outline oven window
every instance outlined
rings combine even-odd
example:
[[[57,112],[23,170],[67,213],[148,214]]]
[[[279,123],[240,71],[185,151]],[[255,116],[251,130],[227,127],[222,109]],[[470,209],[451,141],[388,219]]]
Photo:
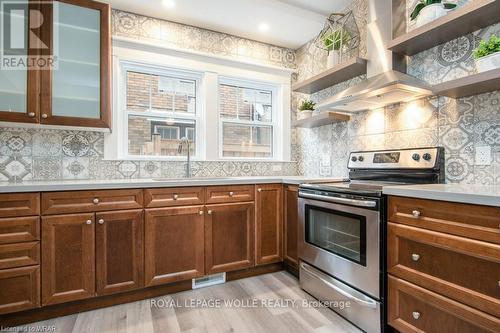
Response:
[[[363,216],[351,214],[323,208],[306,205],[305,210],[305,241],[311,244],[337,255],[366,267],[366,218]]]

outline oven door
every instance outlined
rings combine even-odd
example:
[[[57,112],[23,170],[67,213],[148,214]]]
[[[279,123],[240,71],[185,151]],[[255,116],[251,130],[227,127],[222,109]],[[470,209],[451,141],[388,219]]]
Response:
[[[322,201],[320,195],[307,194],[299,195],[299,258],[351,286],[360,290],[377,299],[381,299],[380,290],[380,224],[379,199],[351,199],[327,197],[323,199],[330,201]],[[337,202],[346,202],[348,205]]]

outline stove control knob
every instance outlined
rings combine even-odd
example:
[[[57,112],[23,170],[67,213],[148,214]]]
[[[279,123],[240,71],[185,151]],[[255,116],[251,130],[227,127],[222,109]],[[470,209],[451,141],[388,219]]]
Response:
[[[356,156],[352,156],[351,159],[352,162],[356,162],[358,160]]]
[[[430,153],[426,153],[424,154],[423,154],[422,158],[426,161],[430,161],[432,157]]]
[[[419,161],[420,159],[420,155],[417,153],[416,153],[412,155],[412,159],[416,161]]]
[[[364,157],[363,156],[359,156],[358,159],[361,163],[362,162],[364,161]]]

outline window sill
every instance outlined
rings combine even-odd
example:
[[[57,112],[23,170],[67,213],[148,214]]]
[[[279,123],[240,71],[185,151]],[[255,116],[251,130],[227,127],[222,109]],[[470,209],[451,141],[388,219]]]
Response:
[[[187,158],[185,157],[176,158],[168,157],[125,157],[121,158],[104,158],[103,161],[140,161],[163,162],[186,162]],[[295,161],[287,160],[281,160],[259,159],[226,159],[210,160],[195,158],[191,158],[191,162],[230,162],[253,163],[265,163],[263,162],[272,163],[295,163]]]

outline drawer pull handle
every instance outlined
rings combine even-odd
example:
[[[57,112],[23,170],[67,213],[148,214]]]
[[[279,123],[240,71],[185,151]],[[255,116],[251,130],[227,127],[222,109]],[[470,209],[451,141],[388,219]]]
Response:
[[[232,192],[229,192],[229,196],[231,197],[234,196],[234,192],[230,191]]]
[[[421,213],[421,212],[417,210],[413,210],[412,213],[412,215],[416,218],[420,217]]]
[[[99,203],[99,199],[98,198],[94,198],[93,201],[94,204],[98,204]]]
[[[258,192],[262,192],[262,189],[260,188],[257,189]]]
[[[91,225],[92,224],[92,220],[88,220],[85,222],[87,225]]]
[[[204,213],[201,209],[199,212],[199,215],[203,215]]]
[[[103,219],[99,219],[98,222],[98,223],[102,225],[103,223],[104,225],[104,220]]]
[[[209,210],[207,211],[208,215],[212,215],[212,210]]]
[[[412,315],[415,320],[418,320],[420,317],[420,313],[416,311],[412,312]]]
[[[173,200],[177,200],[178,199],[178,195],[176,194],[173,195]]]
[[[412,257],[412,260],[416,262],[419,261],[420,257],[420,255],[418,254],[412,254],[411,259]]]

